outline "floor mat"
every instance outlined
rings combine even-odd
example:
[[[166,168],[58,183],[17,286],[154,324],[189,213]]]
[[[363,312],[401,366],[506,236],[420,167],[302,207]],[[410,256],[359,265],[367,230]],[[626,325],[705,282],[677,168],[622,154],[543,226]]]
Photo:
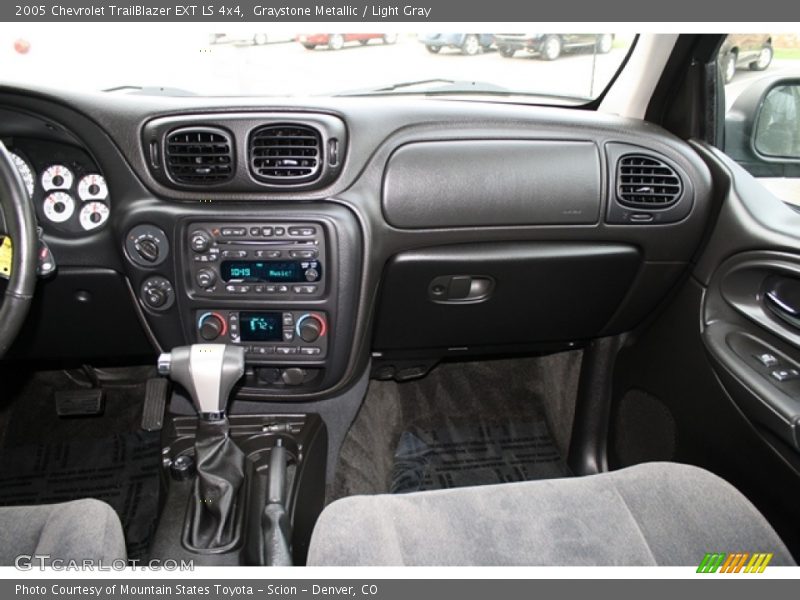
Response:
[[[456,427],[457,435],[450,442],[469,440],[480,442],[484,437],[468,433],[477,426],[496,427],[526,424],[534,429],[526,433],[536,435],[536,428],[547,424],[548,435],[562,457],[568,453],[582,355],[579,350],[546,356],[495,360],[442,363],[422,379],[402,383],[371,380],[365,400],[345,439],[338,460],[335,480],[328,490],[327,502],[350,495],[388,493],[395,484],[395,457],[404,432],[411,433],[430,446],[433,434]],[[538,478],[546,463],[543,457],[533,460],[526,456],[523,475],[527,478]]]
[[[139,430],[147,377],[143,377],[135,383],[104,385],[105,395],[104,409],[101,416],[62,418],[58,416],[55,406],[55,392],[61,390],[73,390],[86,389],[86,385],[78,385],[62,371],[39,372],[33,377],[28,378],[18,391],[14,392],[13,403],[9,410],[8,423],[3,442],[5,448],[41,443],[68,442],[78,439],[91,438],[104,438],[116,433],[133,433]]]
[[[0,455],[0,505],[28,505],[54,503],[89,497],[100,499],[110,504],[119,515],[124,529],[129,559],[142,559],[146,557],[158,516],[160,453],[160,436],[158,432],[118,433],[107,437],[85,438],[62,442],[5,448]]]
[[[502,483],[568,476],[568,470],[544,420],[528,422],[459,424],[449,423],[445,426],[431,431],[423,431],[417,428],[402,433],[395,453],[390,492],[396,493]]]

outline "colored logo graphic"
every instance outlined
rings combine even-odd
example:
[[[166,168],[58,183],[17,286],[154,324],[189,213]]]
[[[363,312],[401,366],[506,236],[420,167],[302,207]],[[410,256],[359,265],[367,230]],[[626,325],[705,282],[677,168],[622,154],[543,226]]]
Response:
[[[773,553],[752,553],[707,553],[704,557],[697,569],[696,573],[763,573],[773,557]]]

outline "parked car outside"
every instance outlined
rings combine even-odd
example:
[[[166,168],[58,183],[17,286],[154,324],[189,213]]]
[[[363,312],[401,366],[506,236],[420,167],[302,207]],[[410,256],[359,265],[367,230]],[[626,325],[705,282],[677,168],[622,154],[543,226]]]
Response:
[[[270,31],[271,32],[237,33],[211,33],[209,36],[209,44],[213,45],[226,43],[239,44],[247,44],[259,46],[269,43],[289,42],[295,40],[295,33],[290,33]]]
[[[752,71],[762,71],[768,68],[772,61],[774,53],[771,34],[732,34],[727,36],[720,49],[718,57],[718,63],[725,83],[729,83],[733,78],[738,68],[746,66]]]
[[[423,43],[428,51],[434,54],[439,53],[442,48],[448,48],[460,50],[462,54],[472,56],[490,49],[494,42],[494,34],[465,33],[429,33],[418,35],[419,41]]]
[[[397,40],[397,34],[383,33],[337,33],[333,34],[323,33],[314,33],[310,34],[299,34],[296,39],[300,43],[307,49],[312,50],[319,46],[325,46],[332,50],[340,50],[346,43],[353,42],[358,42],[362,45],[366,45],[371,40],[376,39],[380,40],[385,44],[394,44]]]
[[[513,57],[518,50],[525,50],[530,54],[534,54],[546,60],[555,60],[561,56],[564,51],[585,48],[594,47],[598,53],[605,54],[611,51],[615,35],[609,33],[599,34],[571,34],[513,33],[511,34],[495,34],[495,45],[502,56],[509,58]]]

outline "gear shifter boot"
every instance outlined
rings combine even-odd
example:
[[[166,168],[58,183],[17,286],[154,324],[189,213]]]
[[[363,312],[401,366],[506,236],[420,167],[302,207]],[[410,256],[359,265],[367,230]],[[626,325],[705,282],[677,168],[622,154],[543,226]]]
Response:
[[[231,389],[245,372],[245,353],[242,347],[218,344],[196,344],[191,346],[178,347],[158,358],[158,371],[179,383],[188,391],[199,414],[195,440],[196,478],[189,505],[184,532],[184,545],[193,550],[215,552],[222,552],[232,548],[239,542],[242,507],[237,506],[244,477],[245,456],[230,438],[228,421],[225,415]]]
[[[189,547],[202,550],[222,550],[238,542],[237,515],[242,508],[238,506],[240,489],[244,479],[245,456],[229,436],[229,426],[227,418],[215,421],[199,420],[195,444],[197,475],[189,509],[186,543]]]

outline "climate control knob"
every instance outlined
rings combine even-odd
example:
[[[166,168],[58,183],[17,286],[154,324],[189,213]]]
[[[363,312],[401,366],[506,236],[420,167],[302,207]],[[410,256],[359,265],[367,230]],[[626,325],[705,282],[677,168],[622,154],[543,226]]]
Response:
[[[316,341],[320,337],[325,334],[326,328],[326,324],[322,317],[312,314],[306,314],[299,318],[296,325],[296,333],[304,342],[309,343]]]
[[[198,327],[201,338],[207,341],[212,341],[225,334],[226,330],[226,323],[222,316],[216,313],[205,313],[200,318],[198,322]]]

